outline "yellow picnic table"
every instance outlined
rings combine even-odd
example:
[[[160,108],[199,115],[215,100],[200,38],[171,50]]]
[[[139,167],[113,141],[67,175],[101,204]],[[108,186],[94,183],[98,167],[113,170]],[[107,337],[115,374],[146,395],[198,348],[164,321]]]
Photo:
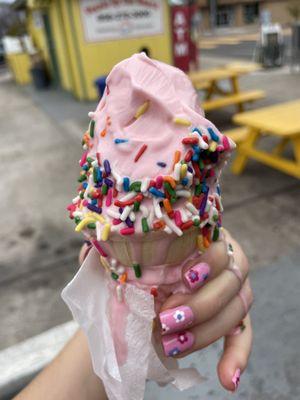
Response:
[[[245,103],[261,99],[266,95],[262,90],[240,91],[239,78],[241,76],[260,69],[260,65],[253,63],[234,62],[221,67],[198,71],[191,72],[188,76],[197,90],[205,92],[204,100],[201,105],[205,112],[233,105],[236,105],[239,112],[243,111]],[[229,81],[230,89],[226,90],[220,87],[220,81]]]
[[[260,109],[238,114],[233,117],[233,121],[237,124],[242,125],[242,127],[224,133],[229,135],[234,141],[235,137],[240,143],[237,149],[237,155],[232,166],[232,171],[237,174],[241,174],[243,171],[249,158],[253,159],[300,179],[300,100],[297,100],[272,106],[264,107]],[[278,142],[271,152],[269,152],[259,149],[255,146],[259,139],[266,135],[270,135],[278,138]],[[286,158],[282,154],[288,143],[291,143],[294,153],[294,160]]]

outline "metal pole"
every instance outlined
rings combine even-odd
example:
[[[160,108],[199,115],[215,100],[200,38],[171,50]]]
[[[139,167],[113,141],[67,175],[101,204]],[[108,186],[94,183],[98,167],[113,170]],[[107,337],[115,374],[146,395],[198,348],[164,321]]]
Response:
[[[210,24],[212,31],[215,28],[216,24],[217,6],[217,0],[207,0],[209,1],[210,17]]]

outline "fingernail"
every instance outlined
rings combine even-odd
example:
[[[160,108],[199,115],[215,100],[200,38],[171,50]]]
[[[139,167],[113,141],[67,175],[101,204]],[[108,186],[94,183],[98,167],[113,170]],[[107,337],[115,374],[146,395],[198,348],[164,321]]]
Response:
[[[194,290],[200,288],[204,284],[208,277],[210,272],[210,266],[206,263],[199,263],[189,269],[184,275],[184,280],[187,286],[192,290]]]
[[[159,314],[159,317],[162,328],[162,334],[168,334],[180,331],[191,325],[194,319],[194,316],[191,308],[187,306],[180,306],[175,308],[164,311]]]
[[[241,370],[238,368],[235,372],[232,378],[232,381],[235,387],[234,391],[236,391],[238,388],[240,382]]]
[[[186,331],[178,333],[167,335],[162,338],[162,343],[165,355],[169,357],[172,357],[185,351],[193,346],[194,342],[194,336],[191,332],[187,331]]]
[[[241,334],[245,329],[246,328],[244,323],[242,320],[237,326],[230,331],[228,335],[233,336],[235,336]]]

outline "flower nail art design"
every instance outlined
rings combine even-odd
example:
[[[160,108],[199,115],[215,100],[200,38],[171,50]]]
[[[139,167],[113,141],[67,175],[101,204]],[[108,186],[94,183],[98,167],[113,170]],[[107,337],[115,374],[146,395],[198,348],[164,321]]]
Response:
[[[185,319],[185,314],[183,310],[176,310],[174,314],[173,315],[174,318],[177,324],[178,323],[183,322]]]
[[[237,390],[240,382],[241,370],[238,368],[235,372],[232,378],[232,381],[235,387],[234,391],[235,390]]]
[[[193,283],[199,280],[199,273],[196,271],[192,269],[191,268],[188,272],[188,276],[191,282]]]
[[[159,317],[162,329],[162,335],[169,334],[176,332],[180,332],[185,329],[193,323],[194,317],[193,313],[191,308],[187,306],[180,306],[175,308],[164,311],[159,314]]]
[[[169,331],[171,329],[164,323],[162,323],[162,332],[165,333]]]
[[[199,263],[194,266],[187,271],[184,275],[184,280],[186,284],[189,288],[190,290],[194,290],[200,288],[205,282],[208,278],[209,277],[210,269],[209,265],[206,263]]]
[[[188,341],[188,337],[186,333],[185,332],[181,332],[183,333],[178,334],[178,341],[182,344]]]
[[[169,350],[168,356],[174,356],[180,353],[180,350],[176,347],[174,348],[170,351]]]
[[[187,331],[185,331],[180,333],[163,336],[162,341],[163,348],[166,356],[168,356],[172,357],[177,355],[187,350],[193,346],[194,342],[194,336],[191,332]]]

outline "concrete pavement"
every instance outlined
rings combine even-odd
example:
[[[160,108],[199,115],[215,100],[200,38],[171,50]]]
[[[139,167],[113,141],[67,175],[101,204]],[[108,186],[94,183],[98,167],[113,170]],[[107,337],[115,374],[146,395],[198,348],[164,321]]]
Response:
[[[66,217],[65,206],[72,197],[76,188],[76,179],[78,171],[76,164],[81,152],[77,138],[64,129],[42,111],[18,88],[10,81],[1,81],[0,90],[1,178],[0,186],[1,198],[0,265],[0,317],[2,329],[0,331],[0,349],[6,347],[69,319],[70,315],[60,298],[59,291],[75,272],[77,265],[77,254],[82,238],[74,234],[72,225]]]

